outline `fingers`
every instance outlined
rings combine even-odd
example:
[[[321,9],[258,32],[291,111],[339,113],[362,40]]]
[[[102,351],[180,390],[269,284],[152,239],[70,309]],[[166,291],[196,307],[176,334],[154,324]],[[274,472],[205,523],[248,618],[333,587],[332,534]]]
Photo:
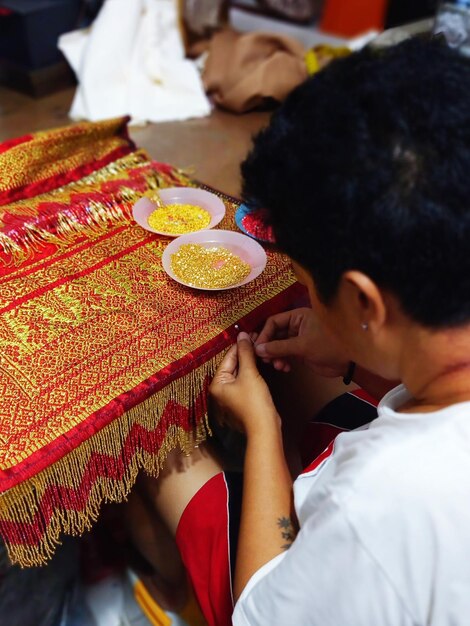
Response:
[[[217,370],[215,377],[225,376],[227,375],[231,376],[235,376],[237,371],[238,363],[238,349],[237,344],[234,344],[227,352],[223,358]]]
[[[254,344],[258,337],[257,333],[253,333],[240,332],[237,338],[237,343],[232,346],[227,352],[223,358],[212,381],[211,392],[215,393],[216,387],[220,384],[234,382],[242,370],[249,373],[254,371],[258,372],[256,361],[256,355],[254,349]],[[282,359],[276,359],[273,363],[274,367],[280,371],[290,371],[290,365]],[[265,360],[270,362],[270,359]]]
[[[240,332],[237,337],[238,361],[239,371],[248,371],[257,370],[256,362],[256,358],[251,337],[245,332]]]
[[[274,359],[272,362],[273,367],[277,370],[280,371],[287,373],[291,370],[291,366],[289,362],[283,359]]]
[[[263,344],[271,340],[282,332],[286,334],[289,326],[292,312],[288,311],[269,317],[267,320],[256,341],[256,344]]]
[[[292,356],[302,356],[303,341],[299,336],[280,340],[269,341],[265,343],[259,343],[255,346],[256,354],[263,359],[281,359]]]

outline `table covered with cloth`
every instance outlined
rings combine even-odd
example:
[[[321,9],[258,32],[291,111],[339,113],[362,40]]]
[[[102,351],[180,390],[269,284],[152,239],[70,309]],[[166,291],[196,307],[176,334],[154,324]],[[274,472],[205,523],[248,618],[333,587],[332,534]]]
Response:
[[[0,144],[0,530],[12,562],[26,566],[44,564],[51,556],[63,533],[80,534],[97,519],[102,502],[125,500],[140,469],[156,476],[169,451],[179,444],[186,452],[208,435],[206,398],[208,384],[226,348],[234,342],[238,328],[253,330],[270,314],[288,308],[303,290],[293,278],[287,259],[269,249],[267,267],[255,281],[236,289],[211,293],[187,288],[169,279],[161,265],[162,252],[170,240],[145,231],[132,220],[132,204],[150,188],[198,184],[171,166],[153,161],[128,138],[126,119],[95,123],[85,123],[27,136]],[[226,215],[219,228],[233,229],[236,200],[219,193],[226,206]]]

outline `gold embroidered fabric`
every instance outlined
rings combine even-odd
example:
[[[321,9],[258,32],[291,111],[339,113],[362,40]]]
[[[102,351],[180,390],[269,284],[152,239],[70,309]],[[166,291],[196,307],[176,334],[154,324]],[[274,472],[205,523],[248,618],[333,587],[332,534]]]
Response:
[[[0,530],[12,560],[23,565],[41,564],[50,558],[61,533],[82,533],[97,517],[102,500],[121,501],[129,491],[140,468],[156,475],[169,450],[179,444],[186,450],[207,436],[206,390],[211,377],[223,353],[236,337],[235,323],[251,331],[270,314],[290,305],[299,291],[286,258],[269,250],[267,268],[258,279],[238,289],[218,292],[197,291],[179,285],[168,277],[161,266],[161,255],[169,240],[145,231],[131,219],[131,204],[149,188],[176,183],[196,184],[171,168],[149,161],[144,152],[133,152],[74,182],[5,206],[3,215],[14,215],[36,220],[37,229],[26,243],[18,240],[5,247],[0,280]],[[219,228],[234,229],[235,201],[221,194],[227,213]],[[55,207],[53,223],[37,221],[43,207]]]
[[[5,204],[14,193],[31,185],[43,182],[51,178],[57,178],[93,161],[98,161],[111,155],[120,156],[129,151],[131,143],[127,135],[127,118],[118,118],[97,123],[85,122],[50,131],[38,132],[8,150],[2,151],[0,145],[0,204]]]

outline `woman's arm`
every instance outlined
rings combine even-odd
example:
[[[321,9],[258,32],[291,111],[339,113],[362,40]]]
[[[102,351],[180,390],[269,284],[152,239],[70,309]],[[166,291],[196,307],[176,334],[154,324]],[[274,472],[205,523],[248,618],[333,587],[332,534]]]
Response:
[[[234,595],[237,600],[250,577],[265,564],[290,546],[296,534],[296,523],[293,518],[292,480],[284,456],[282,441],[281,422],[266,384],[257,369],[252,342],[247,333],[240,333],[237,343],[225,356],[212,382],[210,392],[223,411],[231,415],[235,426],[244,431],[247,438],[247,445],[244,468],[244,487],[234,586]]]
[[[244,467],[244,484],[241,519],[236,563],[234,587],[234,599],[237,600],[251,576],[267,562],[290,547],[296,535],[297,527],[293,506],[292,480],[284,457],[280,428],[257,431],[248,435]]]

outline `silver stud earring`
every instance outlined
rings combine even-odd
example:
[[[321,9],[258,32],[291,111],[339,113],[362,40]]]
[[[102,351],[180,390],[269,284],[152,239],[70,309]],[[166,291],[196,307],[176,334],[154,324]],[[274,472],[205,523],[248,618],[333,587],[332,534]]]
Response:
[[[363,322],[361,325],[361,328],[365,331],[369,330],[368,329],[368,324],[367,322]]]

